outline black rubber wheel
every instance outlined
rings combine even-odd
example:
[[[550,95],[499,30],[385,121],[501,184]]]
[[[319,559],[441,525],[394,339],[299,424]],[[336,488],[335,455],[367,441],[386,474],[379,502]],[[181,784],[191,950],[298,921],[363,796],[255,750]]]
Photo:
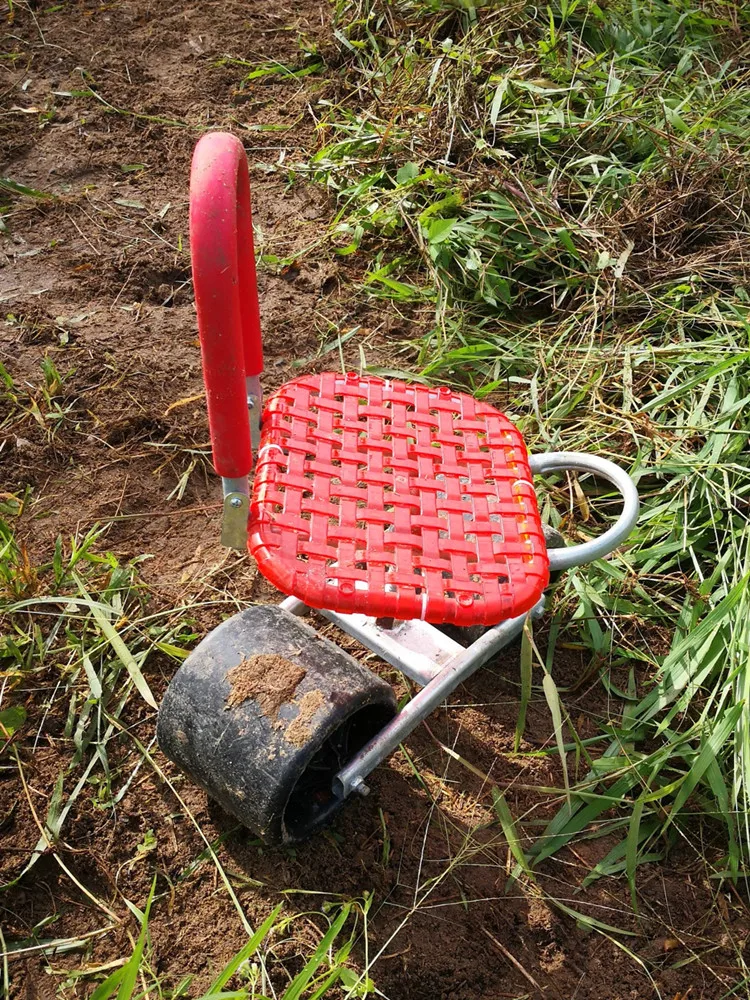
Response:
[[[332,791],[332,778],[396,713],[396,700],[391,687],[298,618],[277,606],[252,607],[221,624],[198,645],[176,673],[162,701],[156,735],[162,751],[228,811],[272,846],[298,843],[328,824],[343,803]]]

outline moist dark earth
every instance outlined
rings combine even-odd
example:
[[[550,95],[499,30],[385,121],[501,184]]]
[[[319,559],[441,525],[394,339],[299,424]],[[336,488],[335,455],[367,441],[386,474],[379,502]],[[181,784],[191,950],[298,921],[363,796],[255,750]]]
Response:
[[[317,350],[333,331],[354,327],[369,363],[410,365],[400,342],[420,335],[430,317],[368,302],[358,285],[360,263],[333,258],[321,241],[334,210],[325,193],[283,165],[304,163],[321,140],[315,126],[324,99],[341,98],[329,3],[250,2],[13,4],[3,11],[0,175],[50,197],[13,196],[0,241],[0,358],[17,385],[34,396],[43,384],[40,361],[49,356],[64,377],[58,398],[65,413],[54,436],[27,415],[6,422],[0,434],[0,495],[27,497],[16,527],[32,562],[50,560],[56,536],[80,536],[97,524],[109,526],[98,544],[124,560],[147,554],[141,566],[152,610],[190,604],[200,634],[242,603],[275,599],[246,556],[220,548],[218,483],[210,468],[188,250],[187,187],[192,147],[206,129],[226,129],[240,136],[249,155],[258,251],[283,262],[258,271],[268,392],[295,373],[327,367]],[[639,869],[639,916],[634,916],[626,882],[604,878],[581,892],[580,880],[616,841],[608,836],[583,842],[543,866],[537,885],[570,907],[631,934],[595,934],[543,901],[532,886],[507,881],[514,864],[492,805],[491,786],[504,790],[511,810],[534,833],[561,802],[538,789],[562,785],[554,757],[543,754],[555,741],[545,704],[532,703],[521,754],[512,753],[518,700],[518,650],[511,650],[459,690],[372,778],[373,795],[344,811],[331,832],[292,852],[269,851],[240,829],[167,761],[153,744],[155,713],[133,697],[121,719],[154,760],[131,775],[138,758],[127,739],[111,753],[116,783],[131,782],[117,806],[98,806],[94,788],[84,787],[66,820],[56,858],[49,851],[19,883],[0,894],[0,920],[6,949],[30,937],[87,939],[65,954],[11,951],[7,985],[11,997],[89,996],[106,972],[74,977],[71,972],[106,969],[130,954],[138,928],[124,900],[143,908],[155,873],[159,897],[150,917],[150,968],[166,992],[191,975],[187,996],[199,996],[248,935],[189,814],[216,849],[247,921],[256,927],[278,902],[300,916],[267,955],[276,989],[301,967],[324,929],[322,902],[374,895],[368,930],[371,979],[391,1000],[493,1000],[504,997],[719,999],[740,982],[749,913],[743,893],[724,890],[709,877],[722,845],[676,846],[663,862]],[[56,678],[48,675],[21,690],[29,720],[0,771],[0,876],[8,883],[22,870],[40,835],[33,815],[44,817],[61,770],[68,790],[78,779],[62,706],[52,698]],[[620,709],[606,699],[583,654],[573,647],[555,658],[556,677],[581,734]],[[300,62],[300,41],[323,52],[329,69],[297,79],[271,75],[246,83],[247,64]],[[154,655],[144,670],[158,699],[177,666],[171,659]],[[402,696],[406,690],[393,671],[380,667]],[[361,939],[352,959],[362,969],[366,953]]]

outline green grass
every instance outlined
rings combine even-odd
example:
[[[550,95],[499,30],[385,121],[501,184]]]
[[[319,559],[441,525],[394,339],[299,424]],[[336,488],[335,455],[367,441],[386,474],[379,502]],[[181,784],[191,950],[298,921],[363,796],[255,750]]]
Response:
[[[41,837],[14,877],[0,886],[0,897],[26,880],[41,858],[49,856],[106,922],[94,931],[66,938],[48,936],[49,916],[31,928],[28,937],[6,942],[0,934],[4,962],[28,951],[51,956],[89,950],[93,940],[123,924],[123,916],[78,878],[66,859],[65,832],[81,795],[102,814],[116,811],[144,765],[170,786],[207,847],[182,875],[187,879],[205,859],[214,863],[249,939],[216,976],[203,997],[224,1000],[314,1000],[337,990],[336,996],[362,997],[375,991],[370,977],[351,968],[350,953],[366,932],[371,898],[325,902],[315,917],[326,925],[296,974],[287,973],[286,962],[275,954],[286,943],[295,942],[298,921],[305,925],[304,939],[309,941],[310,914],[276,906],[255,930],[248,922],[228,874],[175,787],[150,753],[153,743],[142,744],[132,723],[133,715],[157,706],[143,671],[147,661],[158,655],[180,662],[197,641],[190,616],[196,605],[151,611],[138,574],[138,560],[125,563],[103,550],[102,528],[93,529],[84,538],[57,539],[50,562],[33,563],[14,527],[24,510],[24,500],[6,496],[0,503],[0,606],[5,628],[0,644],[1,703],[0,708],[0,776],[19,776],[22,792],[31,804],[25,770],[28,747],[19,752],[15,743],[28,736],[27,691],[51,676],[57,680],[44,710],[67,716],[60,742],[69,748],[44,814],[32,809]],[[156,875],[144,909],[122,896],[139,927],[131,953],[100,966],[88,963],[68,975],[60,988],[85,988],[92,1000],[130,1000],[135,996],[195,996],[190,974],[168,988],[158,970],[147,927],[152,906],[167,905],[175,887],[171,878],[162,879],[158,895]],[[137,851],[144,857],[157,846],[153,831],[148,831]],[[125,741],[136,753],[111,753]]]
[[[96,784],[96,803],[104,809],[114,805],[108,744],[119,735],[118,722],[128,700],[135,695],[153,709],[157,704],[142,671],[146,659],[156,652],[178,661],[185,657],[196,636],[182,610],[148,614],[144,591],[138,579],[138,559],[122,564],[112,553],[101,553],[101,528],[67,541],[58,536],[49,562],[34,563],[14,530],[14,520],[22,514],[25,500],[6,496],[0,505],[0,607],[5,625],[0,643],[0,668],[3,679],[3,707],[15,719],[25,715],[21,701],[14,698],[14,689],[33,685],[36,679],[54,674],[58,679],[46,710],[66,702],[65,736],[72,744],[72,756],[65,770],[59,775],[60,795],[64,779],[75,773],[83,762],[86,772],[64,803],[53,795],[53,819],[46,824],[58,834],[62,822],[85,783]]]
[[[25,384],[18,386],[5,366],[0,361],[0,399],[4,404],[5,413],[0,419],[0,430],[10,426],[21,430],[25,422],[32,422],[40,427],[49,442],[66,420],[70,419],[75,404],[67,398],[68,394],[64,385],[74,371],[61,373],[56,366],[52,357],[47,353],[40,361],[42,381],[38,387],[30,388]],[[10,326],[15,326],[18,322],[15,316],[9,314],[5,322]]]
[[[272,963],[272,950],[289,934],[295,918],[281,916],[282,904],[275,907],[242,948],[221,969],[200,1000],[267,1000],[269,991],[278,1000],[299,1000],[304,996],[314,999],[322,997],[338,984],[352,997],[363,997],[373,993],[373,985],[367,977],[356,974],[346,963],[357,936],[359,916],[366,921],[370,900],[347,902],[330,910],[329,925],[301,970],[277,993],[269,983],[267,970]],[[159,998],[164,994],[160,975],[152,969],[149,943],[148,924],[151,907],[154,900],[154,883],[144,911],[135,914],[140,924],[140,931],[131,954],[91,992],[91,1000],[130,1000],[135,994],[138,981],[144,984],[148,993],[154,992]],[[170,992],[172,997],[195,995],[191,989],[192,975],[182,978],[175,990]],[[348,924],[349,937],[342,943],[342,932]]]
[[[319,125],[320,147],[302,171],[329,190],[337,207],[328,242],[334,255],[360,258],[366,269],[362,294],[392,300],[416,318],[431,306],[433,321],[404,346],[422,377],[462,385],[505,406],[534,450],[569,449],[593,452],[623,463],[639,484],[644,510],[627,547],[614,558],[570,573],[555,605],[553,633],[586,648],[614,700],[612,718],[600,721],[609,749],[597,758],[582,753],[569,798],[530,850],[534,866],[591,829],[621,830],[621,841],[588,877],[624,873],[634,887],[638,864],[663,856],[678,837],[699,844],[703,826],[722,828],[726,854],[716,873],[737,878],[750,861],[750,733],[748,447],[750,428],[749,271],[750,223],[744,203],[750,157],[750,89],[740,32],[750,24],[747,10],[733,3],[559,3],[547,7],[410,1],[338,0],[337,29],[343,94]],[[592,537],[616,503],[571,501],[565,483],[548,484],[544,513],[574,539]],[[553,708],[554,653],[543,691]],[[611,676],[631,669],[627,692],[613,685]],[[569,720],[554,730],[578,741]]]

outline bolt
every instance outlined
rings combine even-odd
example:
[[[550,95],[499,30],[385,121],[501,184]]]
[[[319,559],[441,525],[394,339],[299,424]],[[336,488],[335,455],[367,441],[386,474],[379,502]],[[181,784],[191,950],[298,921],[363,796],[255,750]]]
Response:
[[[364,797],[368,796],[370,793],[370,788],[361,777],[356,777],[351,784],[351,790]]]
[[[230,501],[230,506],[236,509],[242,507],[242,499],[239,497],[233,497]]]

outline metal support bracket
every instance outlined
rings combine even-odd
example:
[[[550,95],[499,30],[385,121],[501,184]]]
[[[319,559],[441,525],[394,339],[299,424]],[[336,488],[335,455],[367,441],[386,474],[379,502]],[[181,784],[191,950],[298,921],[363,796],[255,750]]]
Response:
[[[522,633],[527,616],[535,618],[543,613],[545,601],[542,596],[529,614],[524,614],[494,626],[467,648],[448,662],[404,707],[394,719],[372,738],[333,779],[333,792],[342,799],[354,792],[367,795],[367,787],[363,779],[377,766],[436,708],[464,681],[497,652],[509,644]]]
[[[343,614],[321,610],[322,615],[422,686],[426,685],[440,672],[443,667],[465,651],[463,646],[433,626],[420,620],[396,621],[391,629],[383,627],[374,618],[359,614]]]
[[[336,625],[344,632],[360,641],[364,646],[401,671],[422,687],[428,684],[441,670],[444,666],[465,652],[465,648],[433,625],[420,620],[394,621],[393,627],[385,627],[378,619],[361,614],[346,614],[325,610],[317,610],[319,614]],[[305,615],[310,609],[300,600],[289,596],[279,606],[296,615]]]
[[[223,496],[224,494],[221,534],[221,544],[226,547],[244,551],[247,545],[247,528],[249,513],[249,488],[247,476],[238,478],[222,478]],[[260,446],[261,417],[262,409],[262,392],[259,375],[247,376],[245,381],[252,452],[256,454]]]
[[[340,770],[334,779],[333,788],[336,795],[343,798],[354,792],[364,795],[369,791],[364,779],[379,764],[439,705],[465,680],[494,655],[515,640],[522,633],[527,617],[537,618],[544,612],[545,600],[543,595],[530,612],[488,628],[480,638],[465,648],[432,625],[417,620],[395,623],[392,629],[382,628],[375,619],[362,615],[343,614],[327,611],[318,612],[413,679],[423,687],[390,723],[386,726]],[[310,610],[301,600],[290,596],[281,603],[281,607],[295,615],[303,615]]]
[[[246,479],[233,479],[223,478],[222,482],[224,494],[221,533],[221,544],[226,547],[244,551],[247,545],[247,528],[249,513],[249,504],[248,485]]]
[[[256,454],[260,446],[260,440],[262,405],[262,391],[259,375],[246,376],[246,393],[252,452]]]

